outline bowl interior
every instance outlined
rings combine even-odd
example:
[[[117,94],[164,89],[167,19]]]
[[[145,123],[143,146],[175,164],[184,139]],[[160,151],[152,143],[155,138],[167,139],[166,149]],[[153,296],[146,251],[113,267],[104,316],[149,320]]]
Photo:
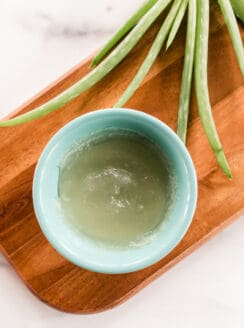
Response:
[[[195,171],[190,157],[184,145],[172,130],[164,124],[151,116],[138,111],[123,109],[105,109],[86,114],[72,121],[59,131],[48,143],[41,156],[36,168],[33,185],[33,195],[35,212],[41,228],[49,241],[64,257],[78,265],[94,271],[109,273],[118,273],[129,272],[141,269],[157,261],[170,252],[182,238],[189,226],[195,209],[197,194],[197,187]],[[88,239],[82,238],[66,223],[59,208],[58,191],[59,166],[65,155],[78,143],[83,139],[87,139],[96,133],[107,128],[130,129],[147,137],[159,146],[172,166],[176,181],[175,195],[171,211],[167,217],[156,232],[154,238],[142,246],[138,247],[125,249],[104,247]]]

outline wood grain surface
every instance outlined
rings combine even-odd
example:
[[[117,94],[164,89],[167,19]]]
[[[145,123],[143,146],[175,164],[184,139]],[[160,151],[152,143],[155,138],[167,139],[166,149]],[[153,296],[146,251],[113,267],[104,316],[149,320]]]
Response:
[[[62,108],[44,118],[16,127],[0,129],[0,249],[29,288],[43,301],[61,310],[76,313],[92,313],[109,309],[126,300],[171,267],[221,229],[234,220],[234,216],[243,211],[244,199],[244,82],[236,62],[228,33],[218,9],[212,7],[209,52],[209,84],[213,113],[218,130],[233,173],[233,181],[228,180],[218,168],[214,157],[204,134],[198,115],[194,95],[192,99],[192,104],[187,145],[196,167],[199,184],[199,193],[197,209],[190,229],[179,245],[166,257],[151,267],[135,273],[116,275],[98,274],[80,268],[70,263],[57,253],[47,241],[40,230],[33,211],[32,198],[32,181],[35,165],[45,145],[53,134],[66,123],[79,115],[93,110],[112,106],[133,76],[145,56],[149,46],[162,21],[162,17],[157,21],[125,60],[102,81]],[[183,57],[185,31],[183,27],[174,44],[166,54],[163,50],[157,61],[127,107],[141,110],[157,117],[168,124],[171,128],[176,129],[178,99]],[[89,69],[89,60],[82,63],[19,109],[15,113],[23,113],[51,98],[81,78]],[[242,35],[244,38],[244,28],[240,25]]]

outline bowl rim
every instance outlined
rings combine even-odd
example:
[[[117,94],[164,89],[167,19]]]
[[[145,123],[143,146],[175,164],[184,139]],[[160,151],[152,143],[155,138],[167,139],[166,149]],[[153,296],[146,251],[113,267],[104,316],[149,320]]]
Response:
[[[36,215],[37,220],[43,233],[52,246],[62,255],[68,260],[78,266],[89,270],[102,273],[113,274],[127,273],[140,270],[153,264],[167,255],[179,243],[186,233],[191,223],[196,207],[198,190],[197,185],[197,177],[193,162],[189,153],[183,142],[169,126],[152,115],[134,109],[122,108],[106,108],[104,109],[100,109],[84,114],[72,120],[66,124],[53,135],[44,148],[38,161],[35,169],[33,181],[33,186],[32,190],[34,210]],[[184,222],[184,225],[178,234],[174,234],[173,241],[166,246],[164,244],[164,253],[160,247],[159,247],[149,256],[143,260],[132,263],[120,265],[113,265],[109,266],[99,263],[95,263],[88,260],[82,254],[78,257],[71,252],[59,242],[58,235],[51,233],[49,228],[44,219],[47,214],[43,212],[40,203],[41,192],[39,183],[42,172],[45,168],[46,158],[49,153],[55,146],[58,141],[65,136],[66,132],[73,128],[88,118],[91,119],[98,115],[111,114],[112,110],[114,114],[123,112],[126,115],[133,115],[143,119],[149,120],[153,124],[164,130],[174,141],[174,143],[178,146],[186,161],[190,175],[190,185],[191,201],[187,213],[187,218]]]

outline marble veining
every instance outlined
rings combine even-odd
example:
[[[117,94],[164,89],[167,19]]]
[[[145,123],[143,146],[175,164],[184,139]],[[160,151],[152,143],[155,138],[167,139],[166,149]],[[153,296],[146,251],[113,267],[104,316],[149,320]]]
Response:
[[[114,32],[114,29],[110,27],[101,28],[101,27],[85,21],[75,22],[69,22],[63,21],[65,22],[60,21],[54,17],[46,13],[41,12],[37,12],[32,19],[27,20],[23,18],[20,22],[21,26],[28,31],[30,31],[34,28],[35,29],[39,29],[43,35],[47,38],[55,38],[59,37],[68,38],[75,38],[79,39],[84,36],[88,36],[92,35],[99,39],[102,35],[109,36]],[[109,6],[110,10],[113,8]]]

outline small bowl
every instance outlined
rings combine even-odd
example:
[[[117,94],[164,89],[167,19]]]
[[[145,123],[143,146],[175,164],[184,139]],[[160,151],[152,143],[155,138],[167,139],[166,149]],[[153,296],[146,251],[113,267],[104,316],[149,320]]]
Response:
[[[53,136],[45,148],[39,160],[35,171],[33,185],[33,197],[35,213],[40,226],[44,234],[53,247],[68,260],[81,267],[93,271],[112,274],[125,273],[139,270],[149,266],[166,256],[181,240],[190,226],[196,205],[197,195],[197,181],[194,166],[187,149],[178,137],[168,126],[152,116],[136,110],[119,109],[102,109],[80,116],[66,125]],[[121,129],[126,128],[148,137],[152,141],[160,148],[173,168],[176,182],[175,195],[171,210],[164,220],[164,224],[159,226],[155,235],[149,242],[138,247],[120,248],[101,247],[101,245],[80,236],[71,228],[63,218],[58,206],[58,191],[59,164],[67,153],[80,141],[88,138],[93,134],[110,127]]]

